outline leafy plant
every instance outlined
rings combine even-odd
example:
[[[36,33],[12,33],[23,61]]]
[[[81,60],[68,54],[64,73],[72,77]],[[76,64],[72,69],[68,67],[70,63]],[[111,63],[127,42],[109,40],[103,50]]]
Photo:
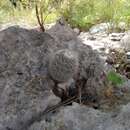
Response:
[[[110,71],[107,75],[107,80],[111,82],[114,86],[121,85],[125,82],[124,81],[120,75],[113,71]]]

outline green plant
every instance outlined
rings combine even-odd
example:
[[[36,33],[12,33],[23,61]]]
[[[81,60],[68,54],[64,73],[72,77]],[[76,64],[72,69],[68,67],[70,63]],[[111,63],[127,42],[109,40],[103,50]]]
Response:
[[[37,18],[39,19],[40,26],[45,24],[46,23],[54,22],[59,16],[63,16],[68,22],[72,27],[77,27],[81,29],[82,30],[87,30],[93,25],[103,22],[108,22],[117,25],[122,21],[126,23],[127,24],[126,28],[130,26],[130,0],[0,0],[0,23],[13,22],[14,23],[22,22],[31,24],[36,25],[37,23]],[[16,8],[10,1],[15,1],[17,4]],[[37,11],[38,17],[36,17],[35,9],[36,5],[37,3]]]
[[[94,12],[94,4],[95,0],[91,1],[92,0],[68,0],[68,1],[66,0],[66,4],[64,4],[61,8],[61,12],[60,10],[61,16],[62,14],[64,18],[65,16],[65,18],[72,27],[77,27],[81,29],[82,30],[87,30],[94,24],[94,20],[95,21],[93,16]]]
[[[116,85],[121,85],[125,82],[124,81],[121,76],[117,73],[113,71],[110,71],[107,75],[107,80],[111,82],[113,84],[111,85],[118,86]]]
[[[0,0],[0,23],[12,22],[17,24],[18,23],[27,23],[32,25],[36,25],[37,24],[37,20],[40,20],[38,21],[40,25],[40,26],[45,24],[47,20],[48,23],[53,22],[57,19],[57,12],[56,8],[58,8],[60,4],[59,3],[60,0],[27,0]],[[14,6],[12,2],[10,1],[15,1],[17,6]],[[36,16],[37,13],[37,18]]]

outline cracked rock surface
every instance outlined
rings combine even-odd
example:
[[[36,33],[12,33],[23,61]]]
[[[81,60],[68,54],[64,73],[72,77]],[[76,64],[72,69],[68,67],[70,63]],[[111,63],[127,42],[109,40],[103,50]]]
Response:
[[[48,107],[56,105],[60,102],[60,98],[55,96],[52,89],[55,85],[55,81],[51,77],[49,71],[49,63],[50,58],[54,53],[59,51],[65,49],[76,52],[78,60],[78,67],[70,65],[76,69],[78,75],[73,75],[70,77],[73,84],[75,86],[76,81],[85,80],[83,88],[86,94],[90,89],[89,94],[93,93],[91,96],[98,92],[100,95],[100,87],[96,87],[101,85],[101,75],[103,71],[103,64],[99,56],[96,51],[93,51],[91,47],[84,44],[77,38],[72,29],[65,25],[56,24],[45,33],[33,30],[29,30],[13,26],[1,31],[0,34],[0,130],[45,130],[43,129],[52,130],[60,130],[64,129],[81,130],[97,130],[95,125],[92,128],[92,125],[102,123],[105,118],[106,120],[106,114],[103,114],[92,109],[87,108],[86,106],[82,108],[81,106],[76,107],[70,106],[70,108],[66,108],[62,109],[57,113],[50,113],[49,117],[43,118],[43,112],[48,109]],[[94,122],[89,121],[89,110],[90,112],[90,117]],[[58,124],[57,120],[65,121],[62,123]],[[91,122],[90,126],[85,125]],[[64,75],[69,73],[65,71]],[[72,83],[68,83],[71,87]],[[70,113],[70,116],[66,116]],[[83,125],[78,123],[83,123]]]
[[[46,128],[48,130],[87,130],[130,130],[130,104],[125,105],[121,107],[119,111],[112,113],[105,113],[95,109],[80,105],[76,103],[73,103],[73,105],[62,109],[60,111],[57,115],[53,116],[50,122],[45,122],[45,120],[41,121],[42,122],[37,122],[30,127],[29,130],[41,130]]]

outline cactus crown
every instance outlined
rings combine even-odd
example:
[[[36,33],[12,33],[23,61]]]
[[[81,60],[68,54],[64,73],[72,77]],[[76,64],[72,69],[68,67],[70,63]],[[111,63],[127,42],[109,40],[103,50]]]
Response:
[[[67,49],[62,49],[64,50],[60,50],[55,53],[56,54],[51,55],[50,61],[49,64],[49,72],[51,77],[55,80],[59,82],[64,82],[68,80],[73,77],[73,76],[77,70],[78,62],[78,58],[76,53]]]

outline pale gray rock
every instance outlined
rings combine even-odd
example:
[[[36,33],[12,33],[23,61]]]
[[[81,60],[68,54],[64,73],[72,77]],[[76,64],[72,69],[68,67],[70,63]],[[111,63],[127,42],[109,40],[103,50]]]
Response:
[[[119,110],[112,113],[107,113],[85,106],[74,103],[72,105],[65,107],[61,107],[58,111],[54,113],[50,112],[45,117],[44,110],[48,110],[49,107],[56,105],[60,102],[60,98],[56,97],[52,91],[55,84],[54,80],[50,76],[48,69],[50,55],[65,49],[74,51],[78,56],[78,76],[74,78],[72,78],[68,85],[75,85],[76,79],[77,78],[78,80],[82,79],[86,80],[84,88],[84,92],[88,92],[91,96],[97,94],[97,100],[102,89],[100,86],[102,79],[100,77],[104,69],[103,66],[102,61],[96,51],[93,51],[91,47],[81,43],[77,38],[72,29],[67,27],[66,25],[61,25],[59,24],[52,27],[48,32],[50,34],[38,32],[33,30],[28,30],[16,27],[11,27],[7,29],[0,32],[0,130],[71,130],[130,130],[130,104],[125,105],[121,107],[119,105]],[[57,85],[64,88],[64,84],[59,84]]]
[[[102,63],[100,58],[96,51],[93,51],[91,47],[86,45],[82,44],[80,40],[78,40],[72,29],[65,25],[57,24],[51,28],[47,33],[40,32],[33,30],[29,30],[17,27],[17,26],[10,27],[0,32],[0,92],[1,90],[0,97],[0,129],[11,130],[28,130],[30,126],[36,123],[40,123],[41,117],[45,115],[41,113],[49,107],[57,104],[60,102],[60,98],[56,97],[52,91],[55,86],[55,82],[48,71],[49,67],[50,55],[54,54],[60,50],[66,49],[76,53],[78,60],[78,67],[76,67],[78,74],[73,79],[71,75],[67,80],[71,77],[75,86],[76,81],[79,80],[85,79],[86,81],[90,78],[95,78],[96,79],[93,87],[96,87],[96,83],[99,83],[101,74],[103,71]],[[74,66],[70,66],[75,68],[75,63]],[[72,85],[70,82],[70,86]]]
[[[25,122],[29,122],[33,116],[35,117],[39,112],[44,111],[47,107],[58,104],[60,101],[60,99],[54,95],[51,89],[54,85],[54,82],[47,75],[47,66],[48,56],[51,52],[52,51],[50,47],[54,49],[56,48],[56,43],[54,39],[48,34],[46,33],[42,33],[35,31],[27,30],[16,26],[14,27],[10,27],[0,32],[0,92],[0,123],[2,127],[9,127],[8,129],[18,130],[18,128],[23,130],[25,128],[23,127],[28,127],[26,123]],[[26,125],[21,126],[19,122],[22,122]],[[33,115],[28,114],[33,112]],[[17,122],[18,118],[20,120]]]
[[[130,92],[130,79],[128,79],[124,78],[124,83],[118,86],[121,88],[121,89],[127,92]]]
[[[78,103],[73,103],[73,105],[61,109],[59,113],[58,113],[54,116],[52,116],[51,121],[47,122],[45,122],[45,120],[36,123],[31,126],[29,130],[40,130],[44,129],[49,130],[87,130],[130,130],[130,104],[126,105],[125,105],[121,108],[120,106],[120,110],[116,112],[108,113],[102,112],[98,110],[93,110],[95,109],[91,108],[77,104]]]
[[[73,31],[73,29],[72,29],[65,24],[65,25],[56,24],[55,26],[54,26],[49,30],[46,32],[48,33],[57,40],[58,43],[59,41],[59,45],[58,48],[68,49],[73,51],[77,53],[79,62],[79,69],[78,71],[80,76],[82,76],[79,78],[89,78],[88,71],[90,69],[90,71],[94,71],[91,73],[94,73],[93,76],[101,77],[100,76],[103,70],[104,69],[100,58],[98,54],[98,52],[91,50],[93,49],[89,46],[81,43],[81,42],[77,37]],[[92,68],[94,69],[91,70],[91,68]],[[100,66],[99,64],[100,62]]]
[[[109,33],[110,40],[115,41],[120,41],[125,34],[126,33],[111,33],[110,35]]]
[[[122,38],[120,43],[122,48],[126,50],[126,51],[130,51],[130,32],[126,33],[128,34],[124,34],[126,35]]]
[[[127,24],[126,23],[122,21],[123,22],[119,22],[118,27],[121,31],[125,31],[127,27]]]
[[[81,31],[77,28],[74,28],[73,30],[78,36],[80,32]]]
[[[102,23],[95,25],[90,28],[89,31],[91,34],[101,33],[105,33],[103,32],[108,33],[109,30],[113,28],[114,25],[111,23]]]

